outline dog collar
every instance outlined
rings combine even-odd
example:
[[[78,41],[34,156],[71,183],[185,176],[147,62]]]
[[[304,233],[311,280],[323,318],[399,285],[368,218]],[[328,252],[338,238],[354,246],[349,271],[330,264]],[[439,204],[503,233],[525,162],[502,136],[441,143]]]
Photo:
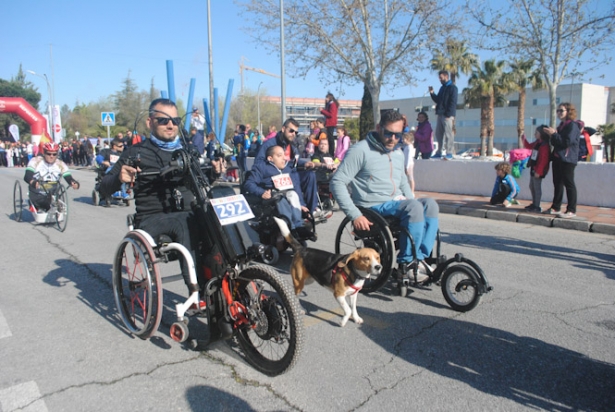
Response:
[[[335,267],[332,271],[332,281],[333,283],[335,273],[339,273],[341,275],[345,282],[347,286],[348,286],[355,291],[351,294],[353,295],[359,292],[362,288],[363,287],[358,287],[353,284],[349,281],[348,277],[342,267]]]

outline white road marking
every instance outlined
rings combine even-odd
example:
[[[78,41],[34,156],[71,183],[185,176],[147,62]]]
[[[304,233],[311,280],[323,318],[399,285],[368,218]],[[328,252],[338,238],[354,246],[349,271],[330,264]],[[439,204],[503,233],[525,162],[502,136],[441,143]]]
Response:
[[[6,320],[1,311],[0,312],[0,339],[12,336],[12,334],[8,326],[8,324]]]
[[[1,410],[5,412],[13,411],[17,410],[25,412],[49,412],[43,400],[38,398],[41,396],[37,385],[35,382],[31,381],[25,383],[0,390],[0,402]]]

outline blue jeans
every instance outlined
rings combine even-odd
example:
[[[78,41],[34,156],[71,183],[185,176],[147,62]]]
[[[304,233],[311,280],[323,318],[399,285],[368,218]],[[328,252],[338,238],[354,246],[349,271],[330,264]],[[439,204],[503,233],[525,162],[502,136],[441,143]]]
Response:
[[[430,198],[422,198],[420,199],[410,199],[389,201],[382,204],[371,207],[370,209],[383,216],[393,216],[399,219],[401,227],[405,227],[412,236],[416,247],[416,259],[421,260],[429,257],[433,248],[437,234],[438,228],[438,219],[439,207],[435,200]],[[414,254],[408,237],[403,230],[399,237],[399,252],[397,256],[397,263],[403,263],[413,262]]]

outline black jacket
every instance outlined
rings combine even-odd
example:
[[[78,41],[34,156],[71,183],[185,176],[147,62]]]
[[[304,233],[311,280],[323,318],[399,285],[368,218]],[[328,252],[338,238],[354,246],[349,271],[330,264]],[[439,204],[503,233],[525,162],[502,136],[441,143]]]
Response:
[[[452,117],[456,116],[456,109],[458,97],[458,90],[455,84],[454,85],[450,79],[447,83],[440,88],[437,95],[431,92],[431,98],[436,104],[436,114],[440,115],[444,115],[446,117]]]

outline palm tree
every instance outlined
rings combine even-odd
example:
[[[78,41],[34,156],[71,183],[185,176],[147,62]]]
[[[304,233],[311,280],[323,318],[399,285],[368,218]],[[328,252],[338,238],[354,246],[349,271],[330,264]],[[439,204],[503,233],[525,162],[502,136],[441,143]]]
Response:
[[[473,68],[479,64],[478,56],[467,51],[464,41],[458,41],[450,38],[446,40],[445,54],[438,50],[430,62],[432,70],[440,71],[441,70],[446,70],[450,73],[452,83],[456,85],[456,79],[460,73],[466,74],[470,74]]]
[[[524,119],[526,96],[526,88],[531,85],[533,90],[538,90],[544,88],[544,83],[539,69],[532,70],[534,66],[534,60],[521,60],[515,59],[510,65],[511,71],[508,75],[508,81],[512,83],[513,89],[516,89],[519,93],[517,128],[518,136],[518,148],[524,147],[523,146],[522,136],[524,132]]]
[[[501,100],[510,90],[504,71],[506,64],[505,60],[497,62],[492,59],[484,62],[483,68],[476,66],[470,77],[467,88],[463,91],[466,104],[470,104],[480,102],[481,114],[481,125],[480,129],[481,149],[481,156],[492,156],[493,152],[494,122],[494,110],[497,100]]]

